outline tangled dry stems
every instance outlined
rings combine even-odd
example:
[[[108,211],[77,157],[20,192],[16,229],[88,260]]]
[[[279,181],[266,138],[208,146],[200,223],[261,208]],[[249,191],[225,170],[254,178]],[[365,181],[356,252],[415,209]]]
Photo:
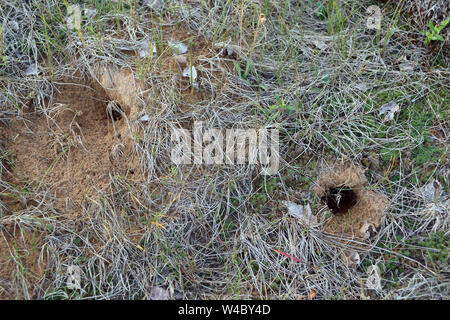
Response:
[[[134,149],[146,180],[138,183],[111,174],[109,187],[98,191],[99,197],[85,201],[79,220],[64,219],[52,205],[56,197],[45,184],[31,195],[38,205],[10,213],[0,201],[0,228],[12,227],[18,240],[24,233],[37,232],[44,235],[38,260],[46,270],[39,279],[33,279],[17,257],[14,279],[1,279],[0,289],[21,298],[144,299],[155,285],[167,288],[174,298],[270,298],[295,299],[316,289],[320,298],[361,298],[366,274],[364,267],[350,268],[339,258],[345,248],[336,236],[308,227],[285,215],[278,218],[253,210],[249,200],[255,193],[258,168],[253,166],[214,167],[176,166],[170,162],[170,134],[172,129],[201,119],[206,127],[229,128],[277,127],[282,130],[280,171],[299,168],[296,160],[308,157],[319,160],[331,157],[360,162],[363,153],[387,148],[402,153],[423,143],[423,135],[416,135],[408,124],[381,127],[366,120],[368,116],[374,117],[379,107],[376,97],[394,89],[399,93],[396,102],[405,106],[419,100],[429,101],[437,88],[448,88],[448,69],[425,70],[427,55],[424,48],[410,41],[411,31],[400,30],[393,14],[386,9],[385,21],[378,35],[365,27],[365,9],[370,3],[342,0],[338,9],[344,20],[319,20],[310,5],[299,7],[296,1],[272,3],[269,16],[258,24],[265,1],[212,1],[207,5],[201,1],[169,3],[161,16],[145,7],[136,4],[134,14],[112,11],[86,23],[84,28],[102,26],[102,33],[83,32],[82,38],[69,30],[64,41],[49,42],[50,33],[66,28],[60,17],[52,24],[40,18],[54,12],[55,2],[50,0],[38,5],[27,5],[20,1],[3,1],[0,11],[4,43],[12,43],[4,53],[13,61],[0,70],[0,119],[5,123],[11,118],[19,116],[32,96],[32,107],[50,122],[58,110],[48,108],[56,86],[72,75],[80,83],[97,78],[94,67],[114,65],[134,69],[136,78],[144,81],[146,90],[140,92],[140,114],[150,113],[150,120],[142,123],[128,119],[130,128],[136,125],[142,134]],[[132,56],[120,48],[131,48],[149,39],[161,48],[166,41],[163,27],[181,26],[196,35],[201,34],[212,44],[208,56],[198,57],[197,69],[201,72],[199,87],[210,94],[196,104],[181,103],[180,77],[159,71],[161,58],[143,62],[145,73]],[[427,236],[434,218],[420,215],[423,204],[410,180],[411,174],[401,158],[396,182],[373,172],[391,201],[383,226],[363,260],[383,263],[383,253],[398,253],[375,246],[379,242],[394,244],[413,235]],[[399,287],[378,292],[378,297],[403,299],[448,297],[448,281],[438,272],[405,255],[412,262],[398,278]],[[242,49],[238,60],[244,65],[250,58],[254,64],[246,80],[225,64],[234,62],[214,49],[214,44],[229,38]],[[66,289],[66,267],[74,264],[82,267],[82,289],[73,291]],[[262,111],[281,101],[298,106],[295,115],[283,114],[274,119],[267,119]],[[4,180],[0,180],[1,192],[24,198],[23,192]],[[306,189],[306,201],[310,202],[316,214],[326,213],[319,201]],[[396,59],[406,55],[415,65],[414,69],[400,70]],[[39,63],[39,75],[24,76],[24,70],[34,63]],[[279,188],[289,200],[292,188],[280,178]],[[304,261],[299,264],[272,250],[278,249]],[[19,32],[6,26],[10,20],[24,26]],[[436,175],[449,167],[435,164]],[[327,47],[322,51],[313,42],[318,39]],[[120,149],[117,145],[113,157],[120,159]],[[448,234],[448,222],[438,228]],[[8,170],[2,161],[1,178]],[[317,172],[305,170],[305,174],[312,176]],[[265,90],[255,90],[255,82]],[[381,130],[387,130],[383,136],[376,135]],[[59,150],[62,142],[55,137]],[[404,217],[413,222],[406,226]],[[189,110],[181,113],[181,105]]]

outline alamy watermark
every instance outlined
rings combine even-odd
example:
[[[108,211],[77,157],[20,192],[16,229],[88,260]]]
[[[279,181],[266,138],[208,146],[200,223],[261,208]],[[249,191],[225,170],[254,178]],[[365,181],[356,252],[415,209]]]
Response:
[[[271,175],[278,173],[279,163],[279,129],[220,129],[212,128],[203,130],[203,121],[195,121],[192,134],[189,130],[181,128],[172,130],[171,138],[174,145],[171,151],[171,159],[173,163],[177,164],[227,164],[231,165],[236,164],[246,164],[253,165],[258,164],[262,166],[262,174]]]

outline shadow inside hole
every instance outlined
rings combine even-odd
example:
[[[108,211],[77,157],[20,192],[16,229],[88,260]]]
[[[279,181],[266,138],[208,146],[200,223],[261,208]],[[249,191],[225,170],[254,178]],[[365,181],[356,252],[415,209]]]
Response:
[[[322,199],[326,203],[328,207],[332,212],[333,214],[337,215],[347,213],[357,202],[357,197],[356,193],[352,190],[345,186],[341,186],[343,187],[330,188],[327,193]]]
[[[112,120],[117,121],[122,119],[123,110],[121,106],[117,104],[113,105],[115,106],[109,107],[108,107],[106,111],[107,113],[107,117]]]

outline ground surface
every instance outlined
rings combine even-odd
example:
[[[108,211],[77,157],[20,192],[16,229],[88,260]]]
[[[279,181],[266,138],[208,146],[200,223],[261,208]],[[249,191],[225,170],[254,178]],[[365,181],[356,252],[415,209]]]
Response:
[[[149,1],[0,1],[0,299],[218,299],[449,299],[449,287],[449,110],[448,26],[440,32],[445,41],[433,40],[426,45],[422,30],[441,23],[449,11],[442,0],[431,9],[429,1],[419,1],[416,8],[402,1],[164,1],[163,7],[148,7]],[[171,160],[172,128],[193,129],[194,121],[203,121],[204,128],[233,129],[279,129],[280,166],[276,175],[262,175],[260,165],[175,165]],[[382,19],[378,30],[367,21],[375,11],[366,10],[376,4]],[[79,288],[68,285],[69,271],[75,265],[80,272]],[[194,66],[198,76],[193,82],[182,73]],[[187,53],[171,48],[177,40],[186,46]],[[80,7],[81,21],[77,22],[72,5]]]

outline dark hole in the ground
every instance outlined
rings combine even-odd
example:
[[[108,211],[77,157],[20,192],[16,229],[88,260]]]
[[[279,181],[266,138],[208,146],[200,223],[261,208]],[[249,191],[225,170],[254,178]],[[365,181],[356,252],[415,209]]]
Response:
[[[116,121],[121,120],[123,111],[120,105],[116,104],[110,108],[108,106],[107,110],[107,114],[108,118],[113,120]]]
[[[356,193],[352,190],[345,186],[341,186],[343,187],[330,188],[327,193],[322,199],[326,203],[328,207],[332,212],[334,214],[343,214],[348,212],[348,210],[352,208],[357,202],[357,197]]]

